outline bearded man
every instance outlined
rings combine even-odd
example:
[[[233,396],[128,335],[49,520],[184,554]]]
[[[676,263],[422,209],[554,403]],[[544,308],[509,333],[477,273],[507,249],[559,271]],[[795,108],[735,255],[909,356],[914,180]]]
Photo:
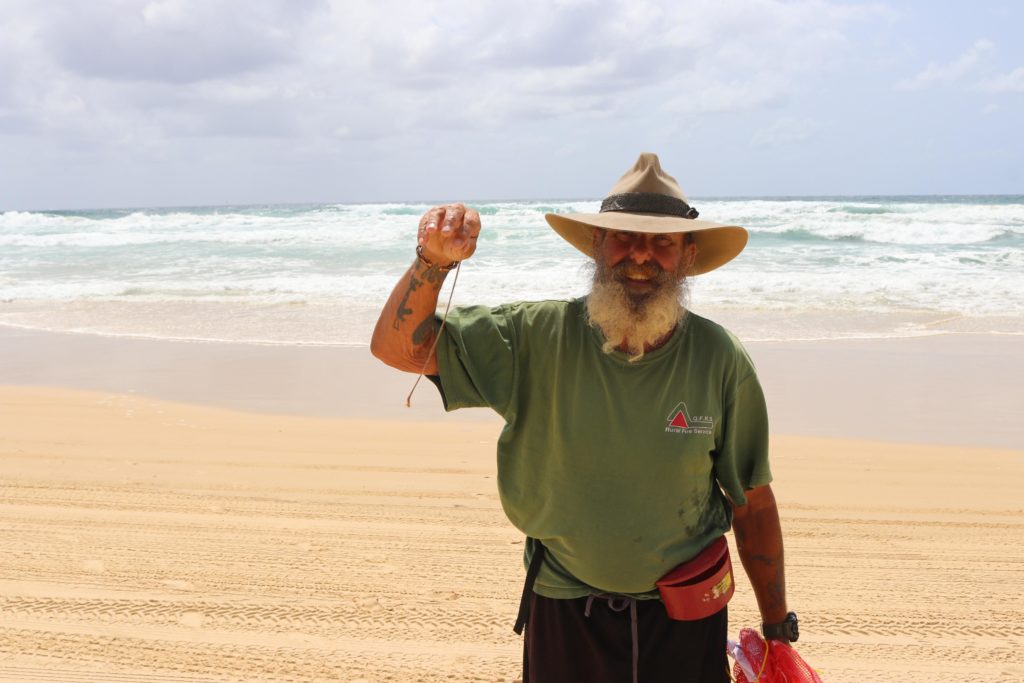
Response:
[[[724,265],[745,248],[746,230],[699,219],[674,178],[662,170],[657,156],[644,153],[604,200],[600,214],[545,215],[553,230],[594,260],[593,291],[585,298],[568,301],[519,302],[491,308],[472,306],[455,310],[442,328],[434,312],[445,273],[473,254],[481,226],[478,212],[459,204],[431,208],[420,221],[415,261],[393,290],[375,329],[370,350],[382,361],[403,371],[427,373],[440,389],[446,409],[487,406],[506,420],[498,445],[498,488],[509,521],[525,534],[527,575],[516,630],[525,629],[523,681],[538,683],[645,681],[728,682],[726,653],[727,607],[734,584],[724,535],[732,525],[741,559],[755,593],[767,638],[796,641],[796,614],[787,613],[781,532],[768,462],[768,429],[764,397],[750,359],[736,338],[722,327],[685,309],[686,279]]]

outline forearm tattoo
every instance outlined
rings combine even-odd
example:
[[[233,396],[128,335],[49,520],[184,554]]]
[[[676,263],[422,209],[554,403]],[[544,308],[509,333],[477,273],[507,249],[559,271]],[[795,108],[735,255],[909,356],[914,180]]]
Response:
[[[425,283],[433,285],[439,290],[447,274],[436,265],[429,266],[421,273],[417,273],[421,265],[417,260],[417,267],[410,276],[408,286],[399,302],[393,327],[396,331],[414,311],[408,307],[408,301],[410,296]],[[422,327],[422,323],[417,328],[416,333]]]
[[[395,321],[393,325],[394,329],[399,329],[402,323],[406,320],[407,316],[414,311],[407,307],[408,300],[411,294],[419,288],[422,283],[414,274],[410,276],[409,284],[399,303]]]

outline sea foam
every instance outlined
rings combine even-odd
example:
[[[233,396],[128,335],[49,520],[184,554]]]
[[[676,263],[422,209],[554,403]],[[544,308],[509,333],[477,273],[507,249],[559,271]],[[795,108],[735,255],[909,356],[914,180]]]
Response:
[[[221,207],[65,212],[0,212],[0,323],[110,334],[283,343],[366,343],[377,311],[411,260],[419,216],[430,206],[421,203]],[[693,280],[693,309],[728,319],[747,338],[821,338],[923,334],[957,331],[1021,334],[1024,323],[1024,197],[693,199],[704,218],[747,227],[752,235],[747,250],[728,266]],[[484,223],[476,255],[462,268],[455,302],[493,304],[511,300],[574,297],[586,293],[590,276],[586,258],[546,226],[543,213],[597,212],[598,200],[560,201],[487,202],[478,204]]]

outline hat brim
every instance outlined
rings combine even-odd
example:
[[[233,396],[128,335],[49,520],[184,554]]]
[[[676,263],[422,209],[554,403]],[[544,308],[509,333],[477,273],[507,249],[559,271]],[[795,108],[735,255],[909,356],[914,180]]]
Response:
[[[734,259],[746,246],[748,239],[748,231],[740,226],[730,226],[700,219],[690,219],[660,214],[642,214],[609,211],[597,214],[545,214],[546,221],[559,235],[583,253],[593,258],[593,228],[644,233],[691,233],[698,250],[690,275],[698,275],[715,269]]]

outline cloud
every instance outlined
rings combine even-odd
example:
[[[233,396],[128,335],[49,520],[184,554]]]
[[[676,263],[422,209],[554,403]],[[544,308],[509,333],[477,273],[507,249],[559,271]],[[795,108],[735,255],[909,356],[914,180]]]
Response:
[[[50,47],[58,63],[70,72],[78,75],[112,80],[165,82],[177,84],[228,77],[265,68],[293,57],[296,47],[294,39],[309,9],[298,9],[280,0],[257,3],[190,2],[182,0],[159,0],[143,4],[130,0],[93,1],[89,3],[65,3],[64,10],[45,25],[43,39]]]
[[[880,15],[879,7],[814,0],[696,0],[686,3],[649,0],[522,0],[518,4],[444,0],[338,0],[225,2],[92,0],[88,3],[39,3],[26,0],[6,0],[0,10],[0,113],[8,126],[31,127],[37,135],[88,145],[166,150],[179,137],[292,138],[303,150],[336,141],[399,139],[448,131],[491,130],[551,121],[616,120],[641,110],[683,118],[777,106],[835,66],[849,48],[844,32],[856,22]]]
[[[897,89],[913,91],[924,90],[939,85],[953,83],[962,79],[976,69],[981,63],[994,49],[994,44],[990,41],[982,39],[977,41],[967,50],[950,63],[942,64],[930,63],[927,68],[910,78],[903,80],[896,84]]]
[[[1014,93],[1024,93],[1024,67],[1020,67],[1011,72],[987,79],[978,84],[977,89],[981,91],[995,94]]]

